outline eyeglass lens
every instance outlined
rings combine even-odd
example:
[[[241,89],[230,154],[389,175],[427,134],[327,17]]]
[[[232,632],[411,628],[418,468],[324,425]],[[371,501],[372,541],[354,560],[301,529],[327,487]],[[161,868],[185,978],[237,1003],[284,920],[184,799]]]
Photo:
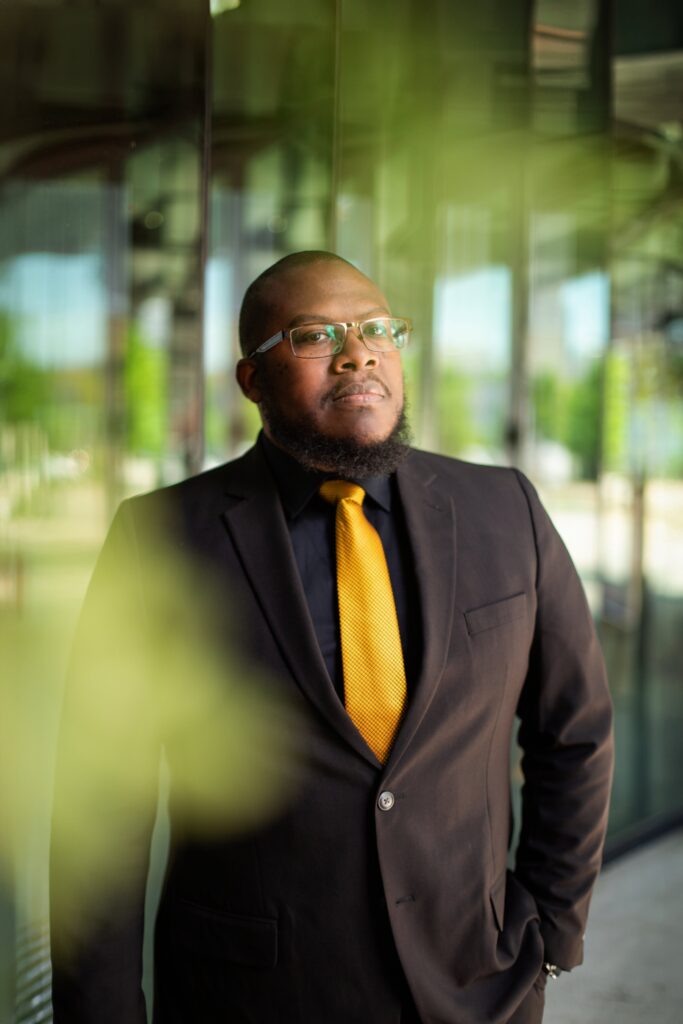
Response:
[[[307,324],[290,330],[290,337],[293,350],[296,355],[306,358],[313,358],[331,354],[341,351],[345,340],[346,331],[345,324],[327,323]],[[404,347],[408,339],[409,325],[406,320],[397,318],[374,318],[363,322],[359,325],[365,345],[372,351],[389,351]]]

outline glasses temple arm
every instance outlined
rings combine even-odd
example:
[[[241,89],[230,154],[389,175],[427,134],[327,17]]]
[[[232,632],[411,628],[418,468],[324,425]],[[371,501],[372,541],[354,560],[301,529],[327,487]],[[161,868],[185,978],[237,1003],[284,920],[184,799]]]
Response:
[[[257,348],[251,352],[251,356],[264,353],[286,338],[286,331],[281,330],[263,343]]]

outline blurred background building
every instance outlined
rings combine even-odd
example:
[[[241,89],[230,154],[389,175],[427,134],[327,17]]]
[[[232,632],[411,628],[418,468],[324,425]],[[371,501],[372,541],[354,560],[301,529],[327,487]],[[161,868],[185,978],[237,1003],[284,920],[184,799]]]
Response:
[[[50,777],[68,638],[96,554],[116,504],[126,495],[171,482],[242,451],[255,435],[258,421],[233,384],[239,302],[248,281],[285,252],[310,248],[334,249],[379,282],[398,314],[413,317],[416,335],[405,361],[417,444],[474,461],[518,464],[537,485],[582,575],[604,647],[616,706],[618,758],[609,840],[613,851],[683,814],[683,66],[683,8],[678,0],[371,0],[4,0],[0,15],[0,626],[14,654],[3,658],[5,729],[22,738],[13,773],[37,781],[0,887],[0,1021],[50,1021],[46,873]],[[9,799],[4,814],[22,817]]]

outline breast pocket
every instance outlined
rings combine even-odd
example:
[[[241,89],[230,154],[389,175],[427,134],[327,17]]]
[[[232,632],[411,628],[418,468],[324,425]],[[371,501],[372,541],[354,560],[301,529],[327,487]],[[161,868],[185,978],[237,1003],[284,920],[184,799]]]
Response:
[[[516,621],[525,618],[527,611],[527,594],[521,592],[486,605],[464,612],[468,633],[472,636]]]

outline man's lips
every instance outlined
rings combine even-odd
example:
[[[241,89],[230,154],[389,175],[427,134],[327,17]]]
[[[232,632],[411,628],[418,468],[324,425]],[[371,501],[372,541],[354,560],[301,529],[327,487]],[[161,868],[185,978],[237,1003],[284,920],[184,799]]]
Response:
[[[355,406],[377,403],[383,401],[387,394],[387,388],[382,384],[375,381],[361,382],[348,384],[334,390],[331,394],[331,400],[337,404]]]

